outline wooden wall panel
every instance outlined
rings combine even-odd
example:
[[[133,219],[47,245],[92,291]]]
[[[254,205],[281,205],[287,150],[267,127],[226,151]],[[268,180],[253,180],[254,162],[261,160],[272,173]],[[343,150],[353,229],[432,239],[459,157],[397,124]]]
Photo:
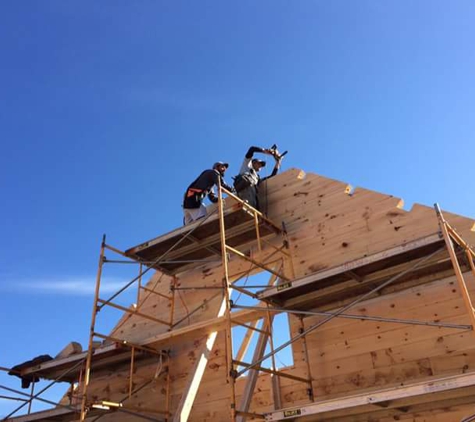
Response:
[[[439,231],[436,216],[431,207],[415,205],[408,212],[402,208],[402,199],[362,188],[352,189],[348,184],[310,173],[305,175],[298,169],[292,169],[269,180],[261,191],[261,203],[267,204],[269,217],[276,223],[285,222],[290,240],[293,265],[298,277],[382,251]],[[433,376],[454,374],[475,370],[475,338],[472,332],[441,328],[340,319],[335,319],[307,336],[315,394],[318,399],[357,392],[370,388],[395,385]],[[389,294],[369,299],[347,312],[355,314],[469,324],[457,284],[453,276],[434,276],[421,279],[422,284],[399,291],[386,290]],[[192,421],[228,421],[229,391],[225,378],[224,337],[219,333],[191,414]],[[172,409],[178,404],[201,346],[206,341],[203,337],[171,348]],[[124,316],[113,331],[114,335],[133,341],[141,341],[154,335],[166,332],[168,328],[134,316]],[[127,390],[129,374],[124,371],[105,374],[93,380],[91,390],[95,396],[114,400]],[[220,264],[201,267],[178,275],[177,283],[181,286],[219,286],[222,278]],[[179,320],[190,310],[210,299],[216,290],[185,290],[176,293],[174,320]],[[140,406],[164,407],[163,374],[140,392],[129,402]],[[307,384],[281,378],[282,402],[285,407],[308,403]],[[250,411],[261,412],[272,410],[270,376],[260,374]],[[411,415],[409,420],[449,422],[467,413],[467,405],[461,404],[443,411],[426,409],[422,415]],[[141,294],[140,311],[164,319],[169,319],[170,305],[167,300],[153,295]],[[475,243],[472,220],[445,212],[447,219],[468,242]],[[307,368],[301,342],[292,345],[294,365],[283,370],[294,375],[307,376]],[[216,316],[221,299],[215,298],[179,326],[184,326]],[[146,285],[164,294],[170,294],[171,277],[156,273]],[[135,377],[138,384],[156,370],[155,363],[137,369]],[[237,273],[249,269],[249,264],[234,258],[230,264],[230,273]],[[245,385],[245,376],[237,381],[237,403]],[[305,327],[318,321],[321,317],[305,318]],[[296,318],[291,318],[291,331],[294,336],[297,331]],[[468,277],[470,292],[475,293],[475,279]],[[394,415],[390,414],[374,420],[386,421],[394,420]],[[110,414],[102,420],[119,420]],[[273,243],[280,245],[281,239],[274,239]],[[408,415],[397,415],[402,421]]]

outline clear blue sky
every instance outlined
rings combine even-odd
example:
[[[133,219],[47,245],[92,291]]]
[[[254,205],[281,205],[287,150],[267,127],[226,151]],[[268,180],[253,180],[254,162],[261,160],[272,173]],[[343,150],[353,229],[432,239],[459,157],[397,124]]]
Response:
[[[101,235],[106,232],[110,243],[124,249],[181,225],[181,200],[185,188],[198,173],[218,160],[230,161],[229,175],[235,174],[249,145],[277,145],[290,150],[283,168],[296,167],[404,198],[408,207],[415,202],[431,205],[438,200],[443,208],[475,217],[473,148],[475,132],[475,3],[469,0],[448,3],[436,0],[361,1],[289,1],[269,0],[156,2],[152,1],[41,1],[3,1],[0,6],[0,187],[3,201],[0,210],[0,319],[2,327],[0,366],[11,366],[45,352],[54,355],[70,340],[86,342]],[[111,274],[108,283],[121,282],[120,276]],[[0,400],[0,416],[10,406]]]

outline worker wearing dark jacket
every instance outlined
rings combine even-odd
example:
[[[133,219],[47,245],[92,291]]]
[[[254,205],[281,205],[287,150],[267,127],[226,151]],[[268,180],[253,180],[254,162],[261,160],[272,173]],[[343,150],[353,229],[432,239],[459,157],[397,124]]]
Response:
[[[223,162],[218,162],[213,165],[213,168],[202,172],[195,181],[193,181],[187,189],[185,193],[183,204],[184,216],[184,225],[188,224],[207,215],[207,208],[203,205],[203,201],[207,195],[209,200],[214,203],[219,202],[213,188],[220,183],[224,188],[234,192],[234,188],[227,185],[224,181],[224,174],[229,165]]]
[[[246,154],[238,176],[236,177],[235,186],[238,196],[255,208],[259,210],[258,195],[258,187],[260,182],[277,174],[281,164],[281,158],[276,148],[266,149],[253,146],[249,148]],[[270,176],[262,179],[260,178],[259,171],[266,165],[265,161],[253,157],[255,153],[261,153],[271,155],[275,158],[275,166]]]

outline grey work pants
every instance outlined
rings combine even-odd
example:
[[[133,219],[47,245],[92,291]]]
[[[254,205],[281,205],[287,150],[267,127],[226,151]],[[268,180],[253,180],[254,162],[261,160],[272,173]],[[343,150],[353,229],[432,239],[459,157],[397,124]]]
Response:
[[[184,225],[186,225],[192,223],[192,222],[204,217],[207,215],[207,210],[206,208],[202,203],[199,208],[183,208],[184,216]]]

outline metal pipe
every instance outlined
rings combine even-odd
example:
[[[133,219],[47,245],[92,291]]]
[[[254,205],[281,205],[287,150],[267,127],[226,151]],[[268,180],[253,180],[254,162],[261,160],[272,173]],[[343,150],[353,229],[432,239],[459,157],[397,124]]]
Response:
[[[472,330],[472,325],[464,325],[445,323],[440,323],[425,321],[401,319],[359,315],[353,314],[337,314],[329,312],[319,311],[305,311],[274,307],[269,309],[269,311],[280,313],[285,312],[293,314],[312,316],[334,316],[339,318],[359,320],[366,320],[379,322],[398,323],[412,325],[417,325],[430,326],[442,328],[450,328],[464,330]],[[234,305],[233,308],[255,310],[263,311],[263,308],[258,307]]]
[[[223,286],[201,286],[199,287],[175,287],[172,289],[177,290],[214,290],[218,289],[221,290],[223,289]]]
[[[34,390],[35,382],[32,382],[31,385],[30,397],[31,397],[29,401],[28,406],[27,414],[29,415],[31,412],[32,403],[34,394]]]
[[[236,422],[236,403],[235,380],[234,374],[235,372],[233,360],[233,344],[232,333],[231,310],[231,305],[230,298],[232,290],[231,284],[229,278],[228,260],[226,238],[226,233],[224,213],[223,190],[221,183],[218,183],[218,199],[219,221],[221,248],[222,254],[221,254],[223,270],[223,287],[225,303],[226,327],[225,334],[226,356],[226,364],[227,372],[226,376],[230,391],[230,416],[231,422]]]
[[[84,422],[86,419],[87,408],[86,410],[87,392],[88,386],[90,379],[90,375],[93,350],[93,345],[95,326],[98,311],[99,311],[98,303],[99,297],[103,263],[105,248],[106,237],[104,233],[101,245],[98,267],[96,278],[96,282],[94,299],[92,313],[89,335],[88,346],[84,379],[81,401],[81,409],[80,422]]]
[[[26,399],[15,397],[0,395],[0,399],[10,400],[17,401],[27,402],[28,400]]]

